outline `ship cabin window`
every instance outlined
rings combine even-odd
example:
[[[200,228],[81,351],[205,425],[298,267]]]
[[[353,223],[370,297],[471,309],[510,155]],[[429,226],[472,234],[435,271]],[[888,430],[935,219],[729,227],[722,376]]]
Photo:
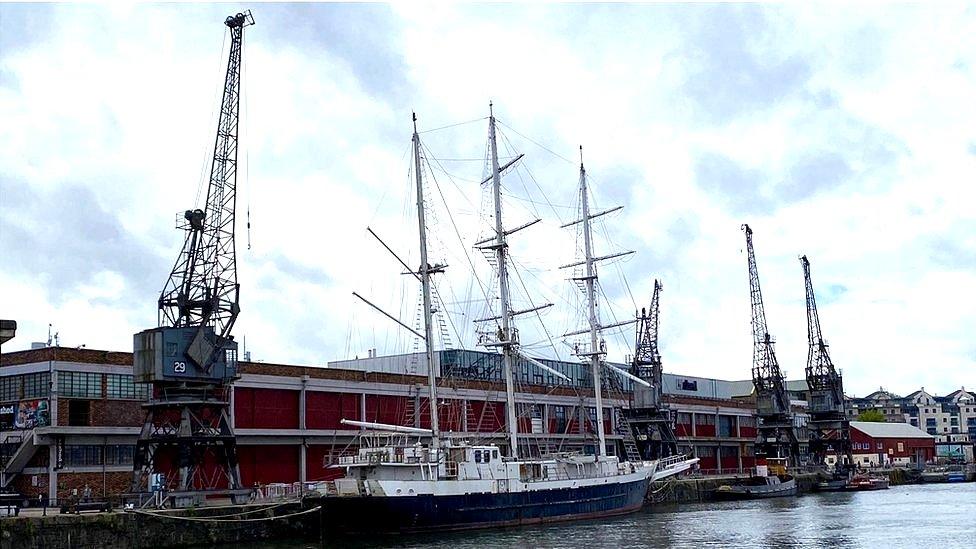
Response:
[[[481,450],[474,450],[474,462],[476,463],[480,463],[481,461]]]
[[[492,452],[492,459],[498,459],[499,455],[498,451],[497,449],[493,449]]]

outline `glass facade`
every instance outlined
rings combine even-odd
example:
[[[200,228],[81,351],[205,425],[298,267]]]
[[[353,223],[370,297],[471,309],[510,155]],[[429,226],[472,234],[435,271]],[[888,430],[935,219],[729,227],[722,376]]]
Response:
[[[501,354],[466,350],[439,350],[441,377],[448,378],[500,382],[504,382],[503,365],[503,358]],[[545,386],[559,386],[581,388],[591,388],[593,384],[589,365],[577,362],[566,362],[541,358],[537,359],[547,366],[567,376],[569,381],[560,378],[518,357],[514,366],[516,383]],[[605,374],[604,383],[613,388],[625,391],[632,391],[632,380],[613,374]],[[626,370],[629,366],[621,364],[614,364]]]
[[[0,378],[0,402],[4,402],[25,399],[47,398],[50,390],[50,376],[49,372],[40,372],[36,373],[8,376]]]
[[[102,374],[98,373],[80,372],[63,371],[58,373],[58,389],[61,396],[67,397],[97,399],[102,398]]]
[[[110,399],[121,399],[148,400],[149,390],[149,384],[139,383],[135,383],[133,375],[119,374],[106,374],[106,396]]]
[[[135,446],[121,445],[110,445],[106,446],[96,445],[65,445],[64,450],[64,465],[70,467],[112,465],[132,465]]]

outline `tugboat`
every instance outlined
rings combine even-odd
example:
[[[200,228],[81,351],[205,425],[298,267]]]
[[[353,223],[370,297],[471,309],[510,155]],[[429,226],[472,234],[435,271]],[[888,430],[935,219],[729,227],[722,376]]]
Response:
[[[720,500],[737,500],[758,499],[793,496],[797,495],[797,487],[794,477],[786,473],[786,458],[767,458],[768,465],[762,464],[756,465],[756,474],[737,484],[723,485],[713,491],[713,498]]]
[[[480,344],[500,350],[503,358],[506,393],[507,454],[496,444],[477,444],[441,433],[438,424],[436,369],[432,341],[431,274],[442,272],[445,266],[428,264],[420,142],[414,115],[413,147],[419,223],[421,267],[412,274],[422,283],[425,333],[413,332],[426,343],[429,398],[430,429],[358,421],[342,420],[344,424],[364,429],[357,455],[340,458],[338,465],[346,470],[344,478],[319,484],[320,496],[305,499],[307,504],[320,506],[323,524],[336,533],[402,533],[472,529],[604,517],[634,512],[642,507],[650,481],[662,479],[689,469],[698,459],[677,456],[659,461],[624,461],[606,451],[600,376],[606,368],[642,384],[647,382],[604,363],[605,346],[599,342],[600,323],[595,303],[596,261],[618,255],[594,258],[591,247],[590,220],[607,212],[589,214],[585,171],[580,167],[582,219],[570,225],[581,224],[585,240],[585,260],[568,266],[586,268],[576,280],[585,284],[589,315],[589,329],[565,335],[588,334],[591,344],[577,347],[577,355],[592,366],[597,434],[595,455],[560,453],[534,458],[519,457],[514,372],[515,365],[534,366],[567,381],[569,377],[521,351],[511,317],[528,311],[513,311],[509,298],[506,236],[529,225],[506,231],[502,224],[499,176],[522,156],[499,168],[496,138],[496,119],[489,116],[489,149],[492,174],[483,183],[492,182],[494,199],[494,236],[477,244],[492,253],[498,274],[500,312],[487,320],[495,323]]]

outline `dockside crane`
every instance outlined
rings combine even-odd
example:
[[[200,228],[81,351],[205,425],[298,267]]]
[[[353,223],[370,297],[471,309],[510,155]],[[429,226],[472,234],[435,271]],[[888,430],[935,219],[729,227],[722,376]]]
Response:
[[[674,425],[674,414],[662,400],[663,386],[663,369],[658,344],[659,310],[660,297],[663,287],[660,281],[655,280],[650,308],[642,309],[637,314],[637,321],[635,351],[631,369],[631,374],[647,382],[649,386],[634,384],[633,400],[629,409],[621,410],[633,437],[642,460],[652,460],[677,455],[677,442]]]
[[[179,507],[195,505],[212,496],[230,497],[235,503],[245,502],[251,491],[242,487],[236,450],[236,440],[230,421],[229,403],[233,381],[237,378],[237,344],[231,333],[240,311],[235,248],[235,218],[241,69],[244,29],[255,22],[249,11],[225,18],[231,39],[211,170],[204,207],[185,211],[177,226],[185,231],[184,245],[158,299],[158,327],[134,334],[134,374],[137,382],[152,384],[152,399],[145,404],[146,418],[136,446],[131,492],[136,495],[160,489],[173,499],[167,503]]]
[[[800,257],[805,283],[808,336],[808,354],[805,372],[810,395],[809,408],[810,418],[808,422],[810,433],[809,446],[814,464],[824,466],[827,452],[832,449],[838,457],[837,472],[846,472],[853,464],[853,460],[850,436],[850,424],[845,412],[845,407],[842,376],[835,368],[828,351],[828,345],[823,339],[811,276],[809,259],[805,255]],[[846,457],[846,461],[841,456]]]
[[[768,331],[753,244],[753,230],[745,223],[742,228],[746,235],[751,305],[751,320],[754,342],[752,377],[756,399],[758,424],[757,429],[756,453],[757,461],[761,458],[789,458],[793,465],[797,465],[799,456],[799,443],[785,380],[777,360],[774,347],[775,342]]]

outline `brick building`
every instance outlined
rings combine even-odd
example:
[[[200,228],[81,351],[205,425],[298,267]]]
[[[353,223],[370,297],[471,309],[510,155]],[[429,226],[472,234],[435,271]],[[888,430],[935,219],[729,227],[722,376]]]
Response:
[[[88,485],[96,496],[126,492],[131,481],[134,444],[145,418],[141,404],[149,398],[148,386],[133,382],[130,353],[48,347],[0,355],[0,461],[3,484],[33,497],[45,491],[54,501]],[[427,427],[426,366],[420,355],[410,354],[330,362],[325,368],[250,362],[240,362],[241,378],[235,383],[231,401],[243,484],[323,480],[341,472],[328,466],[342,455],[355,452],[358,431],[340,423],[341,418]],[[731,399],[728,381],[665,374],[665,400],[676,414],[681,447],[700,458],[702,470],[740,471],[754,466],[755,418],[750,404]],[[518,364],[518,424],[528,447],[521,452],[572,451],[594,452],[595,412],[590,394],[589,368],[576,363],[546,361],[572,378],[568,383],[526,364]],[[435,353],[438,370],[441,429],[504,444],[505,407],[500,355],[473,351],[446,350]],[[605,424],[611,452],[616,452],[622,438],[615,408],[629,404],[631,382],[611,375],[606,379]]]
[[[856,464],[863,467],[872,466],[904,466],[927,463],[935,459],[935,437],[909,424],[893,422],[867,422],[851,421],[852,453]],[[828,456],[827,463],[832,466],[836,461],[836,456]]]

